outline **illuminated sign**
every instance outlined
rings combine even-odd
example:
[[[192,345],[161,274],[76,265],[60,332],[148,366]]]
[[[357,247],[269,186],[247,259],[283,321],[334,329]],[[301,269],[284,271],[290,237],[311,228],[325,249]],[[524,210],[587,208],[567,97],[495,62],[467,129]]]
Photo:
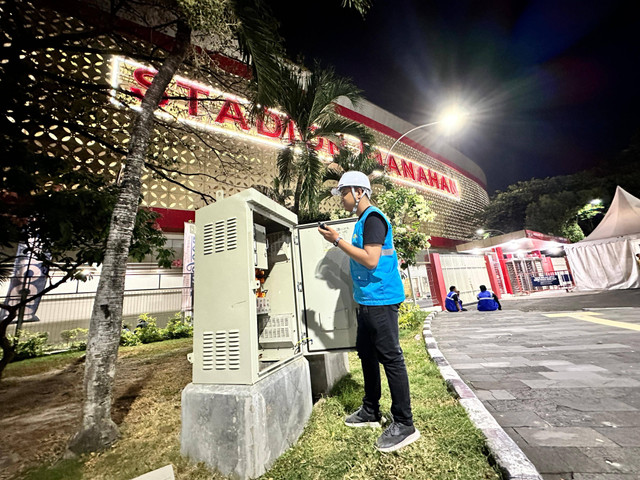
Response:
[[[429,191],[436,191],[440,193],[460,199],[460,191],[456,180],[441,173],[431,169],[424,165],[393,155],[387,155],[386,164],[382,152],[376,151],[377,160],[379,164],[385,167],[385,171],[397,182],[416,188]]]
[[[164,93],[164,97],[156,114],[163,118],[191,125],[193,127],[245,138],[250,141],[262,143],[277,148],[283,148],[301,139],[293,122],[287,121],[286,115],[274,109],[266,109],[261,117],[254,118],[247,114],[248,100],[179,76],[174,76]],[[383,166],[394,182],[422,190],[441,194],[456,199],[461,198],[457,182],[452,178],[418,163],[390,154],[385,164],[382,151],[376,150],[378,162]],[[148,66],[120,57],[113,57],[111,76],[112,101],[117,104],[125,104],[138,109],[140,102],[153,80],[156,70]],[[335,143],[323,138],[318,138],[313,146],[320,156],[328,161],[340,150]],[[342,144],[355,150],[363,150],[360,142],[356,139],[344,138]],[[130,92],[135,95],[128,95],[122,92]]]

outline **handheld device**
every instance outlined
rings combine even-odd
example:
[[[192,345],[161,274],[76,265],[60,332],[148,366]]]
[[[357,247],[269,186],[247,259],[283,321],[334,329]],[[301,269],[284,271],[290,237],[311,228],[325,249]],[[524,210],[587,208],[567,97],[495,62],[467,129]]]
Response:
[[[322,222],[318,222],[318,227],[324,230],[327,230],[327,228],[326,224]]]

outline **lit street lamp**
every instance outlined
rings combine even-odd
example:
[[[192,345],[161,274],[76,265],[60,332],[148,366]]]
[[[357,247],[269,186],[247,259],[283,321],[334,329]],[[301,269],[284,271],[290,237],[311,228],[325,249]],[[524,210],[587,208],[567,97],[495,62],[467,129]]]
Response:
[[[383,163],[386,165],[392,150],[402,139],[411,133],[419,129],[428,127],[438,125],[448,133],[446,134],[450,134],[462,127],[466,121],[469,115],[467,112],[458,107],[452,107],[444,113],[440,119],[421,125],[415,127],[402,134],[392,145],[386,155]]]

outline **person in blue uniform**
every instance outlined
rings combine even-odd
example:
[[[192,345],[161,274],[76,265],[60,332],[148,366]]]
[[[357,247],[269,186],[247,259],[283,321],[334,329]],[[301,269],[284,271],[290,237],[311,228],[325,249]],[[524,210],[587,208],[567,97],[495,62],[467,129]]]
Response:
[[[411,407],[408,375],[402,350],[399,342],[398,319],[398,306],[406,299],[398,267],[398,259],[393,243],[392,226],[384,214],[370,203],[371,187],[368,177],[363,172],[349,171],[342,176],[333,194],[342,196],[343,208],[359,217],[350,240],[341,238],[336,230],[321,223],[318,230],[323,237],[350,257],[350,270],[353,283],[353,296],[358,305],[358,323],[356,347],[363,369],[365,393],[361,407],[345,419],[345,424],[350,427],[381,426],[382,420],[379,402],[381,394],[380,362],[384,367],[392,399],[391,411],[393,420],[376,442],[376,448],[383,452],[391,452],[404,447],[420,438],[420,432],[414,427]]]
[[[459,297],[459,292],[456,286],[450,286],[449,291],[445,300],[445,307],[447,311],[452,312],[456,312],[467,311],[463,306],[461,299]]]
[[[496,294],[488,290],[485,285],[480,285],[480,291],[477,297],[478,301],[477,308],[478,311],[489,311],[502,310],[501,305],[498,298]]]

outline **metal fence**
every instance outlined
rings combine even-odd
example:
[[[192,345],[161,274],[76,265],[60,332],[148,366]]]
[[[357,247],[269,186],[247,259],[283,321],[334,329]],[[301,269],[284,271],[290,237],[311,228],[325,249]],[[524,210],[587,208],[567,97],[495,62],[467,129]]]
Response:
[[[164,327],[170,318],[177,313],[192,315],[193,287],[193,274],[151,273],[141,272],[139,273],[127,273],[123,303],[123,324],[133,329],[137,324],[139,315],[146,313],[156,318],[159,327]],[[87,282],[72,281],[65,283],[52,292],[43,296],[35,313],[35,317],[24,319],[21,328],[21,332],[48,333],[48,344],[60,344],[65,342],[65,332],[77,328],[88,328],[100,276],[95,275]],[[17,320],[9,326],[7,333],[15,336]],[[19,298],[9,297],[4,301],[17,301]],[[55,282],[54,276],[51,281]]]
[[[571,273],[567,270],[557,270],[551,273],[545,273],[540,258],[526,258],[524,259],[509,259],[506,264],[514,294],[528,294],[547,290],[572,288],[574,284]],[[553,284],[551,284],[551,277],[558,277],[553,280]]]

